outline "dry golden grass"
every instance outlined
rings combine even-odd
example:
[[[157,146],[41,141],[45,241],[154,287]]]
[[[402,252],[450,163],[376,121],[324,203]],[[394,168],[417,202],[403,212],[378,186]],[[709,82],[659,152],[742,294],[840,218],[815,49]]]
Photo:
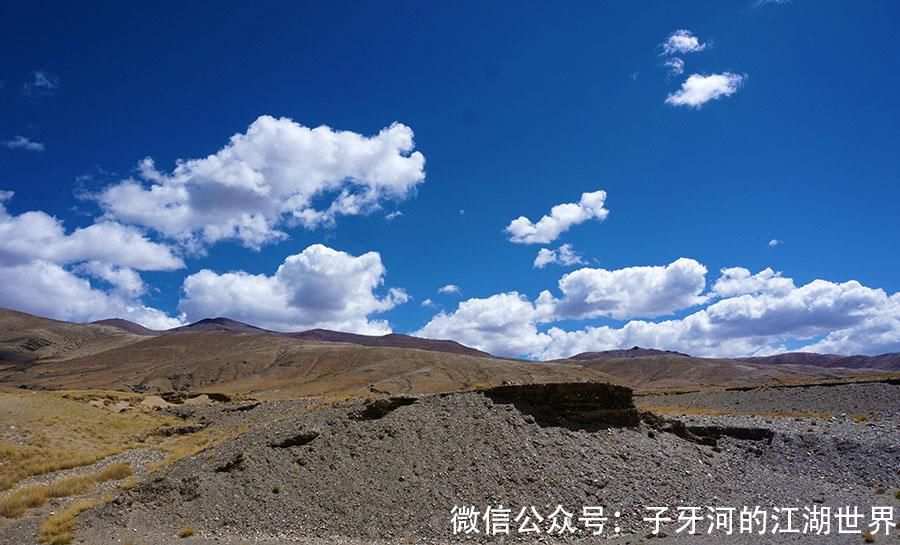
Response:
[[[113,480],[120,480],[127,477],[131,477],[134,473],[129,463],[115,463],[107,466],[97,474],[96,478],[97,482],[103,482]]]
[[[178,534],[179,539],[180,538],[185,538],[193,536],[195,534],[195,530],[193,527],[189,526],[185,526],[183,527],[182,527]]]
[[[51,516],[42,524],[39,530],[38,541],[42,543],[46,543],[50,545],[66,545],[74,540],[74,532],[77,525],[76,518],[81,512],[92,508],[97,504],[97,500],[90,499],[75,502],[66,507],[58,513]]]
[[[168,454],[162,461],[152,464],[147,469],[147,473],[154,473],[183,458],[197,454],[207,449],[238,437],[248,431],[249,427],[241,425],[233,428],[223,429],[206,429],[192,434],[173,437],[160,448]]]
[[[158,427],[177,423],[177,418],[150,413],[130,412],[117,414],[72,398],[74,394],[59,392],[38,392],[0,391],[0,458],[4,462],[0,467],[0,491],[12,488],[17,483],[26,477],[92,464],[106,457],[143,444],[150,432]]]
[[[67,497],[81,495],[93,491],[97,484],[112,480],[118,480],[132,475],[133,472],[129,464],[125,463],[112,464],[97,472],[60,478],[48,484],[36,484],[22,487],[7,494],[0,499],[0,517],[11,518],[16,518],[25,513],[28,509],[43,506],[50,498]]]

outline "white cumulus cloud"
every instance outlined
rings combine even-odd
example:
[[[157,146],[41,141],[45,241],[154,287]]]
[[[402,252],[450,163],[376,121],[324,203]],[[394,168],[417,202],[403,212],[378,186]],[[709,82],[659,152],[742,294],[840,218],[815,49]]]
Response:
[[[86,322],[113,317],[124,318],[153,329],[167,329],[183,325],[183,321],[177,317],[170,317],[160,310],[146,306],[125,291],[97,289],[89,280],[78,276],[59,265],[42,260],[34,260],[29,262],[11,265],[0,265],[0,305],[30,313],[67,321]]]
[[[455,311],[451,313],[441,312],[435,316],[422,328],[413,334],[418,336],[436,339],[453,339],[463,344],[477,348],[499,356],[515,356],[534,353],[541,351],[548,339],[537,331],[537,315],[534,305],[523,296],[515,292],[494,295],[487,298],[473,298],[460,303]]]
[[[792,279],[782,277],[781,273],[767,268],[753,275],[747,268],[738,267],[721,269],[721,275],[716,281],[712,289],[717,296],[724,298],[747,294],[766,293],[786,294],[795,288]]]
[[[699,108],[708,102],[734,94],[741,86],[745,80],[745,76],[728,72],[708,75],[692,74],[682,84],[680,89],[668,95],[665,102],[674,106],[684,106]]]
[[[184,262],[165,245],[151,241],[139,230],[109,221],[92,224],[67,233],[62,222],[42,211],[31,211],[16,215],[9,214],[4,203],[14,195],[9,191],[0,191],[0,305],[57,319],[77,321],[90,321],[112,317],[129,319],[151,328],[163,329],[183,324],[180,318],[167,316],[164,312],[144,305],[139,298],[147,291],[138,271],[168,271],[183,268]]]
[[[461,291],[460,287],[454,284],[446,284],[438,289],[438,292],[442,294],[459,294]]]
[[[298,254],[287,257],[272,276],[241,271],[218,273],[205,269],[187,277],[183,284],[184,295],[178,305],[191,321],[208,317],[225,316],[265,328],[282,331],[295,331],[316,328],[325,328],[367,334],[382,334],[391,332],[386,320],[369,320],[370,315],[386,311],[409,300],[404,290],[391,289],[382,297],[374,292],[382,286],[386,272],[378,252],[370,252],[356,256],[315,243]]]
[[[870,288],[855,281],[839,282],[815,280],[801,286],[768,268],[754,274],[741,267],[725,269],[710,293],[702,293],[705,268],[694,260],[680,259],[665,267],[637,267],[610,271],[584,269],[565,275],[559,283],[564,294],[560,300],[545,291],[533,302],[515,291],[461,302],[453,313],[438,313],[416,334],[436,338],[450,338],[502,356],[526,356],[537,359],[556,359],[579,353],[639,346],[680,351],[695,355],[727,357],[770,353],[783,350],[787,343],[809,341],[803,349],[820,352],[873,354],[900,350],[900,292],[890,296],[880,289]],[[559,321],[603,315],[624,321],[619,325],[588,326],[570,331],[553,324]],[[707,305],[681,318],[656,321],[646,319],[696,304]],[[542,332],[543,324],[552,324]]]
[[[545,215],[535,223],[526,217],[522,216],[512,221],[505,229],[510,236],[511,242],[528,244],[539,243],[549,243],[554,241],[564,232],[573,226],[592,220],[602,221],[608,216],[609,212],[605,207],[606,191],[599,190],[594,192],[583,193],[578,203],[565,203],[553,206],[549,215]]]
[[[140,180],[128,179],[106,188],[98,197],[108,216],[124,222],[144,226],[196,250],[221,240],[234,239],[246,247],[255,248],[287,237],[282,228],[298,225],[308,228],[331,224],[338,216],[365,214],[380,208],[382,201],[406,199],[424,179],[425,156],[414,150],[413,131],[405,125],[396,122],[372,137],[322,126],[309,128],[290,119],[261,116],[244,133],[235,134],[221,150],[204,158],[179,161],[172,172],[160,172],[150,157],[140,163]]]
[[[37,259],[59,264],[64,264],[88,261],[97,261],[142,270],[175,270],[183,267],[184,263],[168,246],[151,241],[138,230],[110,221],[101,222],[77,229],[67,235],[61,221],[41,211],[31,211],[16,215],[9,215],[3,202],[12,197],[12,192],[0,192],[0,264],[22,263]]]
[[[665,266],[645,266],[608,270],[597,268],[583,268],[566,274],[560,279],[558,285],[563,297],[556,298],[546,291],[539,296],[538,305],[549,320],[594,318],[603,316],[621,319],[662,316],[703,303],[707,300],[702,294],[705,288],[706,267],[693,259],[681,258]]]

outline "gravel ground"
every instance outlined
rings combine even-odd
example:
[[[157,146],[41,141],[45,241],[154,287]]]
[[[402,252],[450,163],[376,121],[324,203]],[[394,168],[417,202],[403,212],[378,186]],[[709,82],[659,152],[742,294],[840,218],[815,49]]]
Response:
[[[843,400],[878,399],[861,411],[885,409],[864,423],[847,418],[826,419],[764,418],[736,416],[685,416],[680,419],[697,432],[714,425],[726,430],[768,429],[772,440],[741,440],[726,435],[714,446],[697,444],[647,425],[591,432],[540,425],[510,404],[497,404],[477,392],[424,397],[375,419],[361,419],[361,402],[315,410],[300,402],[267,403],[248,411],[224,412],[222,407],[177,408],[178,412],[219,425],[247,422],[252,430],[239,438],[176,463],[147,482],[123,493],[117,501],[81,515],[81,543],[187,544],[296,543],[316,544],[441,543],[464,541],[453,534],[450,519],[453,505],[499,506],[518,508],[533,506],[545,517],[559,504],[579,516],[582,506],[605,506],[608,514],[620,510],[618,538],[544,535],[525,541],[591,543],[653,543],[644,506],[798,507],[855,505],[866,511],[873,505],[892,505],[900,515],[900,503],[892,495],[900,483],[900,426],[897,390],[858,385],[824,388],[817,394],[798,389],[786,390],[784,403],[775,409],[775,398],[765,391],[726,392],[727,396],[709,398],[726,405],[738,400],[781,411],[818,406],[849,413]],[[761,536],[691,536],[675,533],[676,526],[663,527],[668,543],[862,543],[861,535],[815,537],[784,534]],[[196,528],[196,535],[182,540],[175,537],[183,526]],[[466,540],[504,541],[479,534]],[[816,394],[835,403],[814,401]],[[765,392],[761,401],[752,401],[758,392]]]

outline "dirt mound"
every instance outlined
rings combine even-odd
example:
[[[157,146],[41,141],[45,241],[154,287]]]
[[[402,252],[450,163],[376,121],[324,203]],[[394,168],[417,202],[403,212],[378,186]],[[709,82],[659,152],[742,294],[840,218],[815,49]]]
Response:
[[[80,534],[86,542],[111,542],[124,537],[147,543],[168,543],[182,526],[193,526],[205,542],[287,542],[318,537],[340,543],[346,537],[392,541],[451,540],[450,515],[454,505],[505,506],[515,509],[533,505],[544,517],[560,504],[579,513],[583,506],[602,505],[621,512],[611,523],[643,536],[650,532],[643,521],[645,505],[802,505],[823,498],[831,505],[871,505],[874,484],[891,485],[900,455],[892,437],[879,436],[852,422],[832,427],[830,436],[804,434],[791,420],[771,427],[762,422],[703,421],[691,423],[693,431],[716,437],[708,447],[643,424],[597,430],[571,429],[567,422],[542,422],[527,410],[546,404],[565,407],[565,411],[624,407],[626,392],[578,386],[567,394],[562,387],[503,389],[412,398],[386,403],[375,418],[357,417],[377,404],[359,402],[317,409],[286,401],[264,404],[242,414],[257,423],[240,438],[178,462],[152,480],[124,493],[116,502],[83,515]],[[745,436],[732,430],[766,430]]]

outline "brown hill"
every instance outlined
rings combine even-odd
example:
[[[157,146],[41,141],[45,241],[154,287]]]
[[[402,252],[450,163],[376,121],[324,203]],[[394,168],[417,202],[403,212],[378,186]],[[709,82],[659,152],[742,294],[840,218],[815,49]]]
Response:
[[[658,356],[691,357],[687,354],[673,351],[643,348],[636,346],[629,349],[610,350],[595,352],[585,352],[566,358],[572,360],[591,360],[609,358],[638,358]]]
[[[90,322],[94,325],[100,325],[114,327],[133,334],[145,336],[154,336],[162,334],[162,331],[149,329],[139,324],[124,319],[116,318],[111,319],[107,319]]]
[[[174,328],[167,331],[164,333],[185,333],[208,332],[245,333],[274,333],[274,332],[224,317],[209,318],[198,321],[185,326]]]

